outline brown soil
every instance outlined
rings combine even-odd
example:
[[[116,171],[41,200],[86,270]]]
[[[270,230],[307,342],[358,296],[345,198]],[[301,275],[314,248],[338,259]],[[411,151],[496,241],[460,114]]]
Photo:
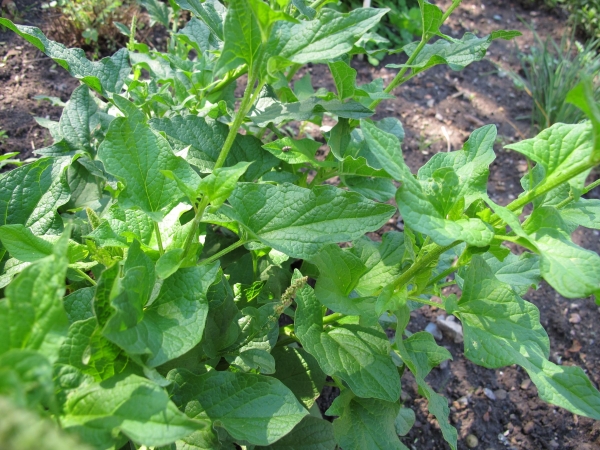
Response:
[[[415,170],[437,152],[460,148],[471,131],[487,123],[498,125],[497,158],[491,169],[489,194],[498,203],[507,204],[520,193],[519,179],[527,169],[526,161],[518,154],[503,150],[503,145],[531,136],[529,119],[517,119],[530,113],[531,101],[524,92],[516,90],[511,80],[498,71],[497,66],[517,68],[513,42],[494,42],[486,59],[458,73],[440,65],[398,89],[397,99],[380,104],[377,117],[393,116],[401,119],[406,131],[403,151],[410,166]],[[516,366],[495,370],[480,368],[464,358],[462,346],[445,337],[440,343],[450,350],[454,358],[446,367],[434,369],[428,380],[437,391],[447,396],[451,405],[451,421],[459,431],[459,449],[466,449],[465,436],[472,434],[478,438],[480,449],[600,449],[600,422],[577,416],[539,400],[536,389],[522,369]],[[58,120],[61,109],[32,98],[40,94],[59,97],[65,102],[78,83],[59,67],[17,36],[5,31],[0,34],[0,130],[7,130],[8,139],[0,144],[1,153],[20,150],[22,158],[30,156],[32,148],[40,148],[50,143],[50,135],[33,120],[34,115]],[[540,308],[542,322],[551,339],[551,359],[554,363],[581,366],[596,386],[600,385],[600,348],[596,334],[600,313],[591,299],[565,300],[544,283],[539,290],[530,292],[526,297]],[[542,36],[551,35],[559,37],[565,30],[565,19],[555,11],[524,9],[519,1],[487,0],[484,8],[480,1],[465,0],[443,31],[455,37],[469,30],[483,36],[498,28],[521,30],[525,35],[515,41],[523,49],[532,43],[532,35],[518,17],[534,25]],[[403,390],[407,405],[417,412],[417,424],[402,441],[411,449],[448,449],[434,417],[428,414],[426,401],[418,395],[414,379],[408,374],[403,377]],[[389,83],[396,70],[370,66],[366,62],[354,61],[361,84],[379,76]],[[411,332],[421,331],[442,312],[426,307],[414,312],[409,328]],[[599,232],[579,229],[574,236],[575,243],[600,252]],[[45,16],[36,9],[37,1],[16,2],[21,10],[28,6],[25,23],[43,27]],[[331,78],[326,67],[316,66],[309,69],[313,76],[313,83],[332,88]],[[325,410],[335,394],[328,391],[319,405]],[[484,387],[496,392],[496,400],[490,400],[483,392]],[[438,4],[444,8],[450,4],[450,0],[439,0]],[[595,189],[589,196],[600,197],[600,189]],[[385,61],[389,63],[401,61],[396,57]]]

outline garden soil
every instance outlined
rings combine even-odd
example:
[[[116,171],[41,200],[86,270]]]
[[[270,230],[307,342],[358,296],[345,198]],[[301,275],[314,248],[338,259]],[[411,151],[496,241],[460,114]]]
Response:
[[[532,99],[516,88],[504,69],[519,69],[515,55],[515,41],[523,51],[534,42],[528,23],[543,37],[550,35],[559,38],[566,32],[565,17],[557,10],[526,9],[517,1],[490,0],[486,1],[465,0],[443,29],[447,35],[458,37],[468,30],[482,36],[500,28],[521,30],[524,35],[513,42],[494,41],[484,61],[470,65],[460,73],[441,66],[415,78],[397,91],[397,99],[381,103],[376,117],[396,116],[404,125],[406,133],[403,151],[409,165],[415,170],[437,152],[459,149],[474,129],[489,123],[498,125],[498,137],[495,147],[497,158],[491,167],[489,194],[496,203],[505,205],[521,193],[519,180],[527,169],[527,163],[520,155],[503,149],[504,145],[532,136],[528,116]],[[589,450],[600,449],[600,422],[577,416],[539,400],[536,389],[522,368],[515,366],[492,370],[477,366],[464,358],[462,346],[445,334],[439,342],[451,352],[453,360],[432,372],[426,380],[438,391],[448,398],[451,410],[450,421],[459,431],[459,449],[474,448],[467,446],[467,436],[472,435],[478,439],[475,448],[484,450],[517,449],[566,449]],[[54,96],[66,101],[78,82],[29,44],[5,30],[0,35],[0,130],[6,130],[8,138],[0,142],[1,154],[18,151],[22,160],[31,157],[33,150],[51,144],[50,135],[34,121],[35,116],[58,120],[62,109],[35,99],[36,95]],[[539,290],[531,292],[525,297],[540,309],[541,323],[550,335],[551,359],[555,364],[581,366],[596,386],[600,386],[600,340],[597,335],[600,312],[591,299],[570,300],[562,297],[543,282]],[[417,418],[414,428],[401,440],[410,448],[416,450],[448,449],[434,417],[428,413],[426,400],[418,395],[414,378],[408,373],[401,379],[405,405],[415,410]],[[384,64],[401,62],[403,58],[395,56],[374,67],[363,61],[354,60],[359,85],[380,77],[389,83],[396,70],[384,68]],[[21,23],[48,30],[48,13],[41,10],[39,1],[16,1]],[[429,307],[412,312],[413,318],[408,327],[411,332],[421,331],[444,312]],[[575,243],[600,253],[600,237],[598,231],[579,229],[574,236]],[[327,68],[317,65],[308,68],[315,86],[333,87]],[[336,393],[329,390],[318,403],[324,412]],[[402,222],[394,217],[386,229],[402,229]],[[320,139],[318,127],[305,130]],[[444,8],[450,4],[450,0],[439,0],[438,5]],[[600,198],[600,190],[596,189],[589,196]],[[468,443],[475,444],[472,436]]]

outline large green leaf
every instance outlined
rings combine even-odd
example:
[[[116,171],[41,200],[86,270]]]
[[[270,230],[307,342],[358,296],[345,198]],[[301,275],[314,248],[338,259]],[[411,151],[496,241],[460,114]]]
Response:
[[[231,207],[223,210],[226,215],[238,221],[252,236],[267,245],[293,257],[310,259],[326,244],[353,240],[367,232],[379,229],[393,214],[396,209],[389,205],[375,203],[355,193],[345,191],[329,186],[319,186],[311,190],[289,184],[277,185],[239,183],[229,200]]]
[[[331,423],[325,420],[312,416],[305,416],[302,420],[293,430],[281,439],[270,445],[265,447],[260,446],[255,449],[268,450],[333,450],[337,447]]]
[[[331,9],[324,9],[315,20],[302,22],[297,24],[283,21],[277,22],[274,26],[266,46],[267,58],[272,57],[285,61],[281,65],[292,63],[303,64],[321,62],[328,62],[349,52],[360,36],[376,25],[388,10],[375,8],[357,8],[348,13],[342,14]]]
[[[41,404],[47,408],[54,407],[53,400],[54,393],[53,372],[52,365],[49,360],[37,351],[25,349],[13,349],[0,355],[0,395],[12,399],[15,404],[36,409]]]
[[[578,226],[595,229],[600,229],[600,199],[587,199],[581,198],[578,200],[570,203],[565,207],[559,210],[561,217],[568,225],[570,229],[574,231]]]
[[[159,446],[169,444],[207,426],[206,421],[193,421],[180,412],[163,389],[146,379],[135,375],[121,375],[107,380],[80,388],[69,396],[65,408],[65,414],[61,419],[62,428],[76,432],[86,441],[107,448],[112,444],[114,433],[120,431],[137,443],[149,446]]]
[[[323,308],[317,299],[311,286],[304,286],[297,294],[296,299],[298,306],[295,317],[295,333],[306,351],[315,357],[325,373],[331,376],[337,376],[346,382],[357,396],[366,398],[371,397],[391,402],[397,401],[400,394],[400,377],[389,355],[390,347],[387,337],[379,327],[371,328],[355,325],[343,325],[323,331]]]
[[[262,42],[260,26],[256,18],[248,1],[244,0],[231,0],[228,6],[224,26],[224,47],[215,68],[216,75],[219,76],[246,63],[253,72],[259,62],[261,46]]]
[[[337,443],[345,450],[361,450],[365,449],[382,450],[406,450],[405,446],[401,443],[396,432],[395,421],[401,406],[396,402],[389,402],[378,399],[356,397],[349,391],[344,391],[334,402],[325,414],[339,416],[333,423],[333,429]]]
[[[229,129],[225,124],[196,116],[192,115],[185,116],[174,116],[170,118],[153,119],[149,122],[152,128],[165,133],[168,138],[183,146],[191,146],[188,152],[187,161],[197,167],[203,172],[207,173],[211,172],[227,137]],[[262,148],[262,142],[255,137],[238,134],[225,162],[225,167],[230,167],[241,162],[252,162],[250,166],[242,177],[243,181],[254,181],[278,164],[278,160]]]
[[[445,360],[453,358],[448,350],[437,345],[432,335],[426,332],[418,332],[406,339],[402,339],[402,334],[396,333],[396,343],[401,357],[403,361],[414,375],[421,393],[427,398],[429,411],[436,416],[444,437],[452,449],[456,450],[457,446],[457,431],[449,422],[450,409],[448,407],[448,402],[445,397],[435,392],[426,382],[425,378],[433,368]]]
[[[306,408],[310,408],[319,396],[325,383],[326,376],[320,368],[314,357],[304,350],[299,348],[283,347],[275,347],[271,353],[275,359],[276,366],[276,370],[273,376],[278,379],[291,390]]]
[[[220,372],[212,371],[198,376],[183,370],[177,370],[169,372],[169,379],[173,381],[172,398],[183,409],[189,417],[200,419],[208,418],[216,425],[223,427],[235,439],[249,442],[255,445],[269,445],[281,438],[291,431],[308,413],[288,388],[275,378],[247,373]]]
[[[0,225],[9,224],[22,224],[29,228],[35,235],[58,234],[62,228],[62,220],[56,209],[68,202],[70,193],[63,174],[66,161],[53,158],[43,158],[8,172],[0,176]]]
[[[97,62],[92,62],[87,59],[83,50],[76,48],[68,48],[61,44],[50,40],[36,27],[13,24],[10,20],[0,17],[0,25],[8,28],[18,34],[54,60],[74,77],[79,79],[84,83],[97,92],[107,96],[121,91],[124,81],[131,71],[128,58],[128,53],[126,49],[119,50],[113,56],[105,58]]]
[[[465,355],[474,362],[485,367],[494,368],[515,364],[522,366],[537,386],[540,397],[546,401],[565,408],[574,413],[600,420],[600,393],[593,386],[581,368],[572,366],[557,366],[546,359],[549,353],[549,338],[539,322],[539,311],[534,305],[521,299],[510,287],[497,279],[482,258],[476,256],[466,274],[464,280],[463,294],[457,304],[450,308],[449,312],[458,316],[462,322],[465,340]]]
[[[412,68],[414,73],[421,72],[439,64],[446,64],[453,70],[458,71],[463,69],[468,65],[485,57],[486,52],[494,39],[502,39],[509,40],[522,35],[517,31],[510,31],[498,30],[486,37],[478,38],[473,34],[468,32],[459,40],[448,40],[440,39],[431,44],[427,44],[419,53],[415,59],[408,67]],[[409,57],[413,55],[418,45],[417,41],[402,48]],[[385,67],[396,68],[405,67],[405,64],[390,64]]]
[[[592,125],[588,122],[577,124],[563,124],[559,123],[539,133],[536,137],[506,146],[506,148],[519,152],[543,167],[546,180],[558,177],[566,172],[574,166],[590,159],[594,149],[594,139]],[[574,188],[582,188],[589,171],[589,169],[578,176],[568,181]]]
[[[6,300],[2,302],[5,306],[0,309],[0,323],[6,326],[2,333],[0,341],[0,354],[12,348],[18,348],[39,350],[51,358],[55,358],[58,347],[67,334],[68,320],[62,301],[65,290],[65,280],[68,263],[66,255],[68,237],[64,234],[55,247],[54,254],[40,260],[25,268],[6,288]]]
[[[104,164],[107,171],[124,182],[125,187],[119,196],[119,202],[126,208],[139,208],[155,220],[160,221],[166,213],[183,194],[175,181],[166,177],[160,170],[168,170],[172,172],[181,180],[189,186],[198,186],[200,178],[185,160],[175,155],[165,138],[156,134],[145,124],[137,121],[135,117],[115,119],[111,124],[106,136],[98,151],[98,157]]]

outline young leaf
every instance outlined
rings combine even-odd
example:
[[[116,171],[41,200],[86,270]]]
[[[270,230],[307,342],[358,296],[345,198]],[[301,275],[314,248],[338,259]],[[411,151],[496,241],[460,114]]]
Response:
[[[175,181],[169,179],[162,174],[160,170],[170,170],[189,186],[197,186],[201,180],[185,160],[174,155],[170,146],[164,138],[153,133],[149,127],[133,118],[118,118],[112,122],[105,138],[98,151],[98,157],[104,164],[107,171],[124,182],[126,188],[119,194],[119,202],[126,208],[139,208],[147,214],[154,220],[160,221],[168,210],[183,195]]]
[[[592,81],[590,79],[586,79],[573,88],[567,95],[566,102],[573,104],[583,111],[588,117],[591,120],[594,132],[594,150],[592,157],[596,162],[600,162],[600,110],[594,98],[593,87]]]
[[[271,353],[275,359],[276,367],[273,377],[279,379],[282,383],[288,387],[307,409],[311,408],[320,394],[325,384],[326,376],[320,368],[315,358],[303,349],[299,348],[285,347],[275,347]]]
[[[216,207],[221,206],[231,194],[235,188],[239,179],[245,172],[252,163],[246,162],[238,162],[235,166],[220,168],[201,180],[197,191],[205,195],[209,198],[211,204]]]
[[[364,327],[357,325],[342,325],[323,332],[322,307],[310,286],[304,286],[297,294],[296,299],[298,306],[295,317],[295,332],[305,350],[315,357],[326,374],[339,377],[346,382],[358,397],[371,397],[391,402],[397,401],[400,394],[400,377],[389,355],[390,349],[388,339],[381,329]]]
[[[244,0],[231,0],[228,6],[224,26],[224,47],[215,67],[215,75],[220,76],[231,70],[235,69],[245,62],[248,66],[251,72],[255,71],[260,60],[260,56],[259,52],[262,45],[261,32],[259,24],[248,1]]]
[[[13,24],[10,20],[0,17],[0,25],[4,26],[13,31],[53,59],[73,76],[81,81],[97,92],[110,98],[111,94],[120,92],[124,82],[131,70],[126,49],[119,50],[113,56],[105,58],[98,62],[92,62],[87,59],[83,50],[76,48],[67,48],[61,44],[50,40],[36,27]]]
[[[446,64],[453,70],[458,71],[463,69],[472,62],[479,61],[485,57],[486,52],[493,40],[498,39],[509,40],[522,35],[517,31],[508,31],[498,30],[486,37],[482,38],[478,38],[473,34],[468,32],[459,40],[453,40],[449,42],[443,39],[438,40],[432,44],[427,44],[419,53],[413,62],[409,66],[413,71],[411,75],[424,71],[438,64]],[[413,55],[419,43],[414,42],[402,48],[410,58]],[[392,68],[398,68],[405,67],[407,64],[390,64],[385,67]]]
[[[426,332],[418,332],[406,339],[402,339],[402,334],[396,333],[396,343],[401,357],[403,361],[414,375],[419,387],[419,391],[429,400],[428,408],[430,412],[436,416],[444,438],[453,450],[457,449],[457,431],[449,422],[449,416],[450,412],[447,399],[443,396],[437,393],[426,383],[425,378],[431,370],[445,360],[452,359],[451,354],[443,347],[437,345],[432,335]]]
[[[153,26],[155,22],[158,22],[166,28],[169,29],[170,25],[170,17],[169,10],[166,4],[162,3],[157,0],[138,0],[147,10],[151,18],[151,22],[150,26]]]
[[[195,48],[199,55],[207,51],[214,50],[219,47],[219,42],[215,35],[205,23],[193,17],[192,18],[181,31],[177,34],[183,41]]]
[[[580,367],[566,366],[557,366],[546,359],[549,353],[549,340],[539,321],[539,311],[534,305],[519,298],[510,287],[496,279],[484,260],[476,255],[464,278],[463,293],[454,310],[447,312],[457,315],[461,320],[464,329],[465,347],[465,355],[472,361],[487,368],[496,368],[513,364],[518,364],[524,368],[538,388],[540,397],[546,401],[565,408],[574,413],[600,420],[600,393],[592,385]]]
[[[234,439],[246,441],[256,445],[269,445],[281,438],[291,431],[308,413],[288,388],[275,378],[246,373],[219,372],[212,371],[198,376],[182,369],[169,372],[169,379],[173,382],[172,399],[192,418],[202,418],[206,417],[226,430]]]
[[[333,429],[336,441],[342,447],[347,450],[380,449],[406,450],[407,448],[399,440],[395,427],[395,421],[401,406],[395,402],[389,402],[371,398],[354,397],[350,391],[344,391],[341,396],[336,399],[326,414],[339,416],[333,423]]]
[[[121,375],[96,384],[85,386],[72,393],[68,398],[61,424],[67,430],[75,431],[85,440],[105,449],[113,443],[115,432],[120,431],[137,443],[148,446],[160,446],[169,444],[207,426],[206,421],[190,420],[176,408],[165,391],[147,379],[134,375]]]
[[[278,185],[239,183],[229,199],[231,207],[223,210],[224,214],[239,222],[252,236],[267,245],[295,258],[311,259],[325,244],[347,241],[358,238],[366,232],[380,228],[393,214],[396,209],[389,205],[377,204],[355,193],[348,192],[329,186],[319,186],[311,190],[288,184]],[[294,205],[292,210],[288,205]]]

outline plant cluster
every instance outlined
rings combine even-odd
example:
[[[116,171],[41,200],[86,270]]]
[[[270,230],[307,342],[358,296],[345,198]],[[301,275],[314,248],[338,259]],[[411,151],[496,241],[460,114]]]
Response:
[[[538,131],[547,128],[556,123],[577,123],[585,118],[584,112],[572,104],[566,101],[569,92],[585,79],[591,79],[594,102],[600,102],[600,57],[598,53],[600,41],[590,41],[583,45],[575,40],[575,33],[564,35],[559,43],[549,36],[545,41],[533,30],[535,43],[527,54],[519,50],[517,54],[521,64],[521,72],[524,76],[513,72],[509,72],[518,87],[525,90],[533,100],[531,119],[532,127]]]
[[[421,39],[403,48],[408,58],[388,87],[380,79],[360,86],[348,58],[364,51],[360,40],[381,21],[387,9],[359,8],[343,14],[324,6],[325,2],[229,0],[227,8],[217,0],[177,0],[152,12],[173,18],[178,7],[193,14],[183,29],[173,27],[167,52],[159,52],[135,41],[134,25],[128,47],[98,62],[87,61],[83,52],[46,39],[39,29],[0,19],[0,23],[36,46],[82,82],[65,106],[59,122],[46,122],[55,143],[38,151],[38,160],[3,174],[0,180],[1,299],[0,304],[0,393],[18,407],[35,409],[93,448],[235,449],[333,449],[405,449],[398,436],[408,433],[415,415],[400,402],[401,374],[410,370],[452,450],[457,448],[457,431],[449,422],[448,401],[425,382],[430,370],[452,356],[426,332],[407,332],[411,310],[434,305],[462,320],[466,357],[488,369],[517,364],[527,371],[543,399],[578,414],[600,420],[600,394],[580,368],[549,362],[549,338],[539,322],[539,310],[521,296],[543,278],[566,298],[600,295],[600,256],[576,245],[569,236],[579,225],[600,229],[600,204],[581,197],[594,186],[584,184],[591,169],[600,163],[600,112],[584,82],[568,96],[591,120],[575,125],[556,124],[536,137],[508,146],[536,163],[522,181],[524,192],[506,207],[490,200],[486,187],[496,134],[493,124],[475,130],[461,150],[436,154],[414,176],[402,157],[403,126],[396,118],[370,119],[379,103],[393,97],[394,88],[436,64],[446,64],[456,71],[483,57],[494,39],[515,37],[520,33],[500,30],[481,38],[467,32],[460,40],[443,35],[439,28],[461,2],[455,0],[446,11],[420,0]],[[286,123],[308,121],[319,124],[326,114],[338,122],[326,135],[326,157],[316,157],[322,143],[296,137]],[[315,90],[308,75],[291,83],[298,68],[310,62],[328,63],[337,91]],[[325,420],[315,402],[327,384],[341,392],[324,414],[336,420]],[[400,210],[405,231],[383,233],[378,241],[366,236],[386,224]],[[239,80],[246,88],[236,109],[235,87]],[[462,294],[444,295],[443,287],[455,284]],[[525,249],[513,254],[506,242]]]
[[[545,0],[549,7],[562,7],[569,14],[569,18],[576,29],[582,32],[589,37],[595,39],[600,39],[600,0]]]
[[[53,36],[60,41],[75,45],[85,46],[96,58],[102,52],[114,52],[118,47],[120,36],[117,30],[116,25],[122,22],[129,22],[137,10],[136,5],[129,0],[54,0],[42,4],[42,8],[56,9],[60,14],[54,21],[50,30]]]

